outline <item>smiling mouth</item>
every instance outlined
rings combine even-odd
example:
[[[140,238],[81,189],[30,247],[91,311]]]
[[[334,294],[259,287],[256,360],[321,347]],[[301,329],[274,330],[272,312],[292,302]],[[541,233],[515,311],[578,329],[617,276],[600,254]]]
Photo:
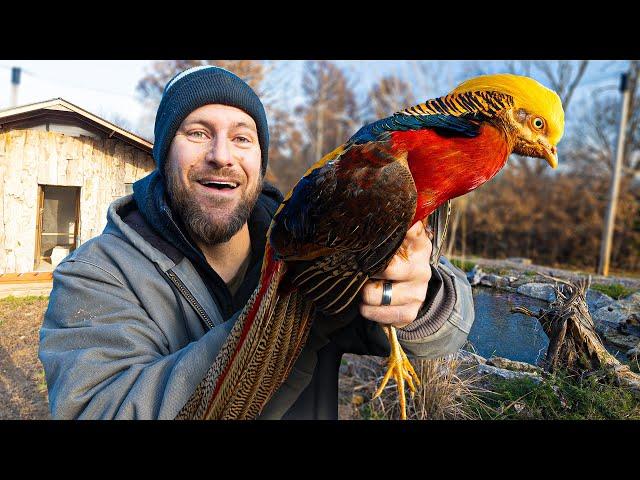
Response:
[[[213,181],[204,180],[198,181],[201,185],[214,190],[218,190],[222,191],[233,190],[237,188],[239,184],[235,182],[219,181]]]

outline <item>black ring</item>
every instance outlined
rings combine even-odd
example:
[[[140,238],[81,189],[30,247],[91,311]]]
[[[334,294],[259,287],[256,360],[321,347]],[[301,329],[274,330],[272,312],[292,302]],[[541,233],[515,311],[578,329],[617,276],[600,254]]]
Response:
[[[390,281],[385,281],[383,284],[383,289],[381,305],[390,305],[392,300],[392,282]]]

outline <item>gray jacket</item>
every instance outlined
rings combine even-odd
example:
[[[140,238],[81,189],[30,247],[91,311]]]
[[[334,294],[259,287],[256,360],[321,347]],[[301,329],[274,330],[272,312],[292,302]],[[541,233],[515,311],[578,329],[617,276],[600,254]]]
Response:
[[[108,211],[108,223],[103,233],[77,249],[55,269],[53,289],[40,333],[39,357],[45,369],[51,411],[54,418],[109,419],[173,419],[187,401],[211,365],[240,312],[225,321],[197,271],[186,257],[176,263],[123,221],[117,211],[133,199],[129,196],[113,202]],[[260,418],[282,418],[310,384],[318,363],[318,352],[328,345],[339,345],[342,352],[381,354],[388,352],[388,342],[378,325],[360,318],[360,327],[352,327],[350,335],[356,335],[361,341],[345,341],[340,332],[350,330],[339,322],[316,321],[307,342],[288,379],[266,406]],[[417,329],[411,325],[399,331],[399,339],[407,354],[425,358],[432,358],[454,352],[465,342],[474,319],[471,289],[463,273],[443,258],[431,281],[443,284],[437,295],[448,295],[452,307],[435,332]]]

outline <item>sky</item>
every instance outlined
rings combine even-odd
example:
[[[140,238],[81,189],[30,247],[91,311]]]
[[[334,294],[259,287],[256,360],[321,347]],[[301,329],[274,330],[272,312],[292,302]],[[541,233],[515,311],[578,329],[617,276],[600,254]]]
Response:
[[[11,68],[15,66],[22,69],[18,94],[18,105],[34,103],[60,97],[90,112],[103,117],[115,115],[128,119],[133,125],[137,124],[143,113],[144,107],[135,92],[136,84],[144,75],[146,67],[152,63],[150,61],[86,60],[61,61],[49,60],[0,60],[0,110],[10,107],[11,89]]]
[[[135,90],[138,82],[154,62],[150,60],[0,60],[0,110],[10,107],[11,89],[11,68],[15,66],[22,68],[21,81],[18,94],[18,105],[34,103],[59,97],[108,120],[118,118],[126,120],[131,128],[140,132],[148,132],[144,135],[149,139],[153,127],[148,124],[153,121]],[[384,75],[395,74],[405,78],[415,78],[417,61],[388,60],[376,61],[338,60],[337,64],[344,69],[348,77],[357,80],[359,98],[363,97],[371,86]],[[580,89],[576,94],[573,104],[598,89],[616,90],[621,72],[626,70],[629,61],[595,61],[590,64]],[[301,83],[304,61],[275,61],[268,81],[286,86],[288,92],[287,107],[291,108],[303,101],[301,94]],[[471,63],[462,61],[436,61],[434,70],[446,72],[445,78],[437,78],[439,85],[425,86],[424,98],[416,99],[422,101],[444,93],[460,80]],[[493,62],[476,61],[487,65]]]

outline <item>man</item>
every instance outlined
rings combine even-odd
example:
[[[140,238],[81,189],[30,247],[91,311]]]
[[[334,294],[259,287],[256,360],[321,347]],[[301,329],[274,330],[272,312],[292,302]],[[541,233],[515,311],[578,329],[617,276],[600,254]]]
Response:
[[[263,180],[267,165],[269,137],[264,107],[252,89],[234,74],[220,68],[208,66],[190,69],[175,76],[166,86],[157,112],[153,154],[158,169],[134,185],[134,194],[113,202],[108,211],[108,223],[103,233],[80,247],[59,265],[54,274],[54,286],[41,331],[39,355],[45,370],[51,410],[54,418],[174,419],[209,369],[237,317],[258,283],[267,229],[283,195]],[[407,233],[408,262],[396,256],[384,273],[364,286],[361,298],[347,314],[335,318],[321,317],[315,321],[308,340],[289,377],[265,407],[260,418],[311,419],[336,419],[338,372],[342,353],[389,355],[389,344],[379,324],[395,324],[402,345],[409,354],[430,358],[456,351],[465,341],[474,318],[470,288],[463,274],[445,261],[435,270],[428,265],[431,243],[419,222]],[[382,305],[382,278],[393,281],[391,305]]]

